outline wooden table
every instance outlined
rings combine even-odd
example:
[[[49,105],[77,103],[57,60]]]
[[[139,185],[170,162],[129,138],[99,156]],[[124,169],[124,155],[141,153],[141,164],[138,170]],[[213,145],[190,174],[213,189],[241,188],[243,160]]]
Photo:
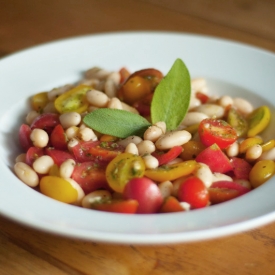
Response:
[[[154,30],[177,31],[215,36],[234,40],[258,46],[275,52],[275,2],[268,0],[230,0],[226,1],[216,0],[101,0],[24,0],[0,0],[0,57],[10,54],[21,49],[57,39],[79,35],[113,31],[132,30]],[[27,228],[0,216],[0,275],[18,274],[22,275],[45,274],[71,274],[75,275],[84,274],[202,274],[242,274],[275,274],[275,223],[244,233],[215,240],[185,244],[155,246],[123,245],[116,245],[82,241],[59,237]]]

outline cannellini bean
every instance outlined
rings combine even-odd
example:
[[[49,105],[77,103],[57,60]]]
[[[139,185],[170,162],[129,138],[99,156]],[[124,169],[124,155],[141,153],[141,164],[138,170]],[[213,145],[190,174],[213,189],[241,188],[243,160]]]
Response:
[[[185,117],[183,121],[182,120],[181,124],[188,127],[189,126],[200,123],[202,120],[207,118],[209,117],[205,114],[200,112],[188,112]]]
[[[233,98],[227,95],[223,95],[225,96],[220,97],[218,101],[218,104],[223,107],[226,108],[226,107],[234,105],[233,104]]]
[[[148,140],[144,140],[137,144],[138,152],[139,150],[139,155],[144,156],[142,155],[149,154],[150,154],[155,151],[156,148],[154,143],[152,141]]]
[[[190,133],[184,130],[180,130],[182,131],[172,131],[168,132],[160,137],[156,142],[155,145],[157,149],[162,150],[166,150],[171,148],[175,146],[182,145],[189,141],[191,138],[192,137]]]
[[[33,168],[37,173],[41,174],[45,174],[49,173],[50,168],[54,165],[54,163],[53,159],[49,156],[45,155],[42,156],[37,158],[33,163]]]
[[[212,184],[213,182],[222,181],[233,181],[233,180],[230,176],[220,173],[216,173],[218,172],[212,174]]]
[[[21,153],[23,154],[18,155],[15,160],[16,164],[18,162],[25,162],[26,158],[26,154],[25,153]]]
[[[111,199],[112,197],[111,193],[109,191],[105,190],[97,190],[88,194],[83,198],[81,203],[84,208],[91,208],[91,205],[94,203],[99,202],[103,200]]]
[[[91,128],[86,127],[81,129],[80,128],[78,135],[79,136],[81,140],[86,141],[92,141],[90,140],[94,141],[98,140],[98,139],[94,132]]]
[[[66,178],[70,178],[74,170],[76,162],[72,159],[67,159],[67,160],[63,162],[60,166],[59,171],[61,177]]]
[[[48,92],[48,98],[50,101],[54,101],[58,96],[69,90],[74,86],[70,84],[68,84],[57,88],[55,88]]]
[[[81,202],[85,196],[85,194],[83,190],[77,182],[71,178],[65,178],[65,180],[69,182],[73,188],[77,191],[78,196],[76,202],[73,204],[78,205],[80,206],[81,204]]]
[[[118,109],[122,110],[123,109],[122,104],[120,100],[118,98],[114,97],[113,99],[112,97],[108,103],[107,107],[110,108],[114,109]]]
[[[196,97],[191,95],[190,101],[189,105],[188,110],[192,110],[192,109],[196,108],[201,105],[201,101],[197,98]]]
[[[149,140],[153,142],[155,142],[163,133],[162,129],[155,125],[151,126],[144,132],[144,140]]]
[[[126,146],[125,151],[125,153],[130,153],[136,155],[138,155],[139,154],[138,149],[135,143],[130,143]]]
[[[37,111],[33,110],[29,112],[26,117],[26,122],[29,126],[34,120],[34,119],[40,115]]]
[[[149,169],[153,169],[158,167],[159,166],[159,162],[154,156],[150,155],[145,155],[144,157],[143,155],[143,160],[146,168]]]
[[[165,182],[161,182],[158,186],[159,189],[163,198],[167,198],[167,197],[171,196],[171,195],[173,191],[173,185],[171,181],[163,181]]]
[[[211,186],[212,182],[212,172],[208,166],[209,165],[207,165],[203,163],[199,163],[198,168],[194,174],[196,176],[201,179],[201,180],[207,188]]]
[[[208,94],[208,90],[206,82],[207,81],[203,78],[195,78],[191,80],[191,87],[192,93],[201,92],[205,94]]]
[[[100,108],[94,106],[90,106],[89,105],[88,110],[89,113],[94,111]]]
[[[126,138],[117,142],[120,145],[125,147],[129,144],[132,143],[136,144],[136,145],[142,141],[142,140],[143,139],[138,136],[130,136]]]
[[[108,76],[106,82],[109,80],[112,80],[115,84],[116,86],[120,84],[121,78],[121,76],[119,72],[111,72]]]
[[[163,134],[167,133],[166,132],[166,123],[164,121],[161,121],[157,122],[153,125],[159,127],[162,131]]]
[[[65,130],[65,133],[68,139],[71,139],[77,137],[79,131],[79,127],[76,126],[72,126],[70,127]]]
[[[180,204],[183,208],[185,211],[189,211],[191,209],[191,205],[189,203],[185,202],[180,202]]]
[[[98,79],[84,79],[78,82],[79,86],[80,84],[93,87],[93,88],[98,89],[99,85],[100,87],[100,82],[102,82]]]
[[[69,150],[75,146],[79,144],[79,143],[78,139],[74,138],[72,138],[68,143],[68,148]]]
[[[263,152],[259,159],[262,160],[274,160],[275,162],[275,148],[273,148],[267,151]]]
[[[183,160],[182,159],[178,157],[178,158],[173,159],[173,160],[168,162],[167,165],[170,165],[182,162]]]
[[[49,137],[46,131],[45,131],[41,129],[33,129],[30,135],[30,139],[32,140],[34,146],[41,148],[42,148],[46,147],[49,141]]]
[[[81,121],[81,115],[79,113],[75,112],[67,112],[65,113],[60,115],[59,119],[61,124],[64,129],[66,129],[72,126],[78,126]]]
[[[122,109],[129,112],[138,114],[140,112],[136,111],[138,110],[134,108],[124,102],[121,101],[122,107]]]
[[[96,78],[94,79],[105,80],[107,78],[110,73],[110,72],[101,68],[97,67],[94,67],[90,69],[85,72],[85,78],[89,79],[93,79]]]
[[[203,113],[207,115],[207,116],[211,118],[213,117],[218,118],[222,118],[224,116],[225,112],[224,108],[220,106],[215,104],[210,104],[210,103],[208,104],[204,104],[199,106],[195,108],[194,107],[194,111]]]
[[[254,109],[251,103],[246,100],[242,98],[241,98],[238,97],[233,99],[233,104],[237,109],[239,111],[243,114],[246,115],[250,114],[253,110]]]
[[[109,100],[110,100],[108,96],[104,93],[100,91],[93,89],[86,93],[86,98],[89,103],[90,104],[96,107],[103,108],[103,107],[107,107]]]
[[[43,109],[43,113],[58,113],[58,112],[55,107],[54,102],[48,102],[44,108]]]
[[[117,93],[117,85],[113,79],[107,79],[104,85],[104,90],[106,95],[110,98],[116,97]]]
[[[248,160],[254,160],[258,159],[261,155],[262,153],[262,149],[261,145],[257,144],[255,145],[254,145],[248,148],[245,154],[245,158]]]
[[[232,157],[234,157],[238,155],[239,153],[239,146],[238,142],[234,142],[225,149],[227,156]]]
[[[21,162],[17,162],[14,166],[14,170],[19,179],[27,185],[31,187],[36,187],[39,183],[39,178],[37,174],[30,166],[25,163]]]

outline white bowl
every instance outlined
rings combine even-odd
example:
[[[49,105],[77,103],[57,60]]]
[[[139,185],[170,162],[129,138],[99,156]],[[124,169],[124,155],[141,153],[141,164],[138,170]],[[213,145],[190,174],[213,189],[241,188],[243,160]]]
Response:
[[[168,214],[134,215],[113,214],[85,209],[61,203],[38,193],[22,183],[14,174],[12,170],[15,157],[19,152],[17,133],[20,124],[24,119],[28,106],[28,98],[35,93],[48,90],[61,85],[79,80],[82,72],[95,65],[111,70],[117,70],[124,66],[133,71],[145,68],[154,67],[165,73],[169,70],[176,58],[180,58],[186,63],[192,77],[206,77],[211,93],[237,95],[248,99],[256,106],[266,104],[271,107],[275,105],[274,88],[275,54],[246,45],[208,37],[175,33],[149,32],[134,32],[132,33],[115,33],[78,37],[47,44],[22,51],[0,60],[0,167],[1,171],[0,192],[0,213],[13,220],[40,230],[71,237],[96,241],[133,244],[158,244],[196,241],[219,237],[251,229],[275,220],[275,179],[270,180],[262,186],[243,196],[222,204],[188,212]],[[266,134],[275,137],[274,130],[271,126]]]

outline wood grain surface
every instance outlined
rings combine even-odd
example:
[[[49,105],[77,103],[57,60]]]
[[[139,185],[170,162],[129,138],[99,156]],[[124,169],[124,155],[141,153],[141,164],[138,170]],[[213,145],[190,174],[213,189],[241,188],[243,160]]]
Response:
[[[106,0],[24,0],[0,0],[0,57],[46,42],[79,35],[118,31],[149,30],[187,32],[226,38],[260,47],[275,52],[275,2],[271,0],[223,0]],[[18,274],[22,275],[67,274],[77,275],[104,274],[155,274],[202,274],[207,275],[232,274],[248,275],[252,274],[271,275],[275,274],[275,223],[250,231],[227,237],[207,241],[184,244],[153,246],[125,245],[117,245],[76,240],[48,234],[21,225],[0,216],[0,275]]]

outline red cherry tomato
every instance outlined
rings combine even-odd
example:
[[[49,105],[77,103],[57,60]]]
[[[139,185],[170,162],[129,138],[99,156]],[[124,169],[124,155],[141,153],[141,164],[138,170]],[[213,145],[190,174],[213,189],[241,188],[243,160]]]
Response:
[[[206,103],[209,99],[209,96],[201,92],[198,92],[195,94],[196,98],[200,100],[202,104]]]
[[[232,165],[233,169],[234,177],[235,175],[236,179],[244,179],[249,180],[249,174],[252,168],[251,164],[250,164],[245,160],[241,158],[233,157],[230,161]]]
[[[31,130],[30,126],[26,124],[22,124],[19,129],[19,140],[20,144],[25,151],[27,151],[31,146],[32,148],[33,144],[30,138]]]
[[[45,150],[45,154],[50,156],[55,161],[53,162],[59,166],[65,161],[68,159],[71,159],[75,160],[75,158],[71,153],[64,151],[52,148],[46,148]]]
[[[202,120],[199,125],[198,132],[202,143],[206,146],[210,146],[215,143],[222,149],[226,148],[234,142],[236,141],[237,137],[237,133],[235,129],[233,127],[223,120],[206,118],[208,119],[206,119]]]
[[[67,150],[67,140],[65,132],[61,124],[57,124],[59,125],[56,125],[52,132],[50,136],[50,140],[51,146],[52,146],[56,149],[63,150]]]
[[[42,114],[36,118],[34,120],[31,125],[30,124],[31,129],[39,128],[44,130],[49,134],[52,132],[56,125],[60,123],[59,120],[59,115],[54,113],[46,113]]]
[[[137,213],[157,213],[159,210],[162,204],[163,200],[163,198],[157,185],[151,180],[147,178],[143,177],[144,178],[135,178],[130,180],[126,185],[123,192],[123,195],[125,199],[133,199],[138,201],[139,205],[137,211]]]
[[[132,105],[135,109],[136,108],[140,115],[141,115],[145,117],[150,116],[151,112],[151,104],[153,96],[153,93],[150,93],[138,101],[137,101]]]
[[[185,180],[179,187],[178,192],[178,197],[179,201],[185,202],[189,203],[192,209],[198,208],[202,208],[207,206],[209,202],[209,196],[208,191],[206,187],[202,181],[199,178],[195,177],[190,177]]]
[[[229,159],[228,158],[222,151],[217,144],[213,144],[212,146],[208,147],[198,154],[195,161],[204,163],[208,165],[212,172],[226,173],[232,170],[233,169]]]
[[[208,188],[210,203],[215,204],[230,200],[234,198],[238,197],[250,191],[251,190],[237,183],[228,181],[217,181],[219,182],[214,182],[209,189]]]
[[[175,146],[172,148],[167,152],[166,153],[154,151],[156,152],[152,153],[153,156],[158,159],[159,163],[159,166],[166,164],[178,157],[181,153],[182,151],[182,147],[180,146]]]
[[[30,147],[26,153],[26,163],[31,166],[32,166],[33,162],[39,157],[44,155],[44,150],[42,148],[34,147]]]
[[[161,207],[159,212],[162,213],[166,213],[179,212],[184,211],[183,207],[181,206],[179,201],[174,197],[172,196],[168,196],[170,197],[167,197]]]
[[[85,193],[86,194],[87,194],[96,190],[101,189],[105,189],[110,190],[107,183],[105,175],[105,171],[103,167],[102,167],[96,162],[91,161],[89,162],[85,162],[76,164],[72,175],[72,179],[74,179],[81,187]]]

